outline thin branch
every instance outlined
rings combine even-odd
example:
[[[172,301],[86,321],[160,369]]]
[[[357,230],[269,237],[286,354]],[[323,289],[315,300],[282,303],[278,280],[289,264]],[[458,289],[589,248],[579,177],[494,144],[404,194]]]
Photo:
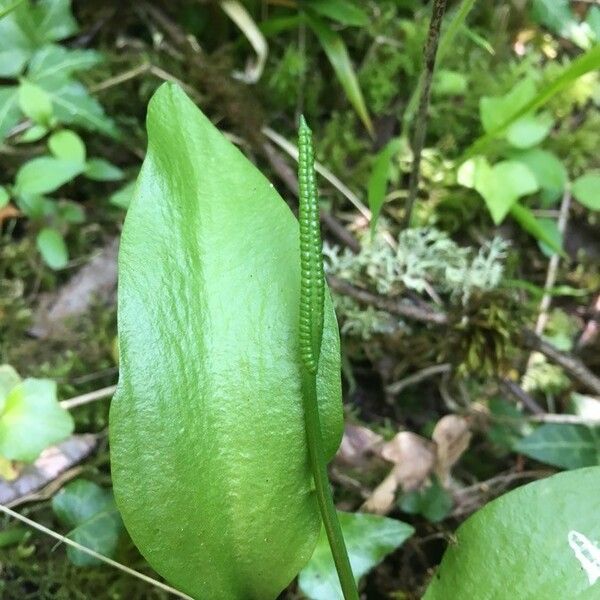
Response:
[[[546,413],[537,402],[516,383],[505,378],[501,378],[499,381],[500,388],[504,391],[511,395],[519,401],[534,415],[542,415]]]
[[[99,400],[110,397],[115,393],[117,386],[113,385],[101,389],[74,397],[60,402],[61,407],[67,410]]]
[[[361,304],[371,305],[379,310],[385,311],[391,314],[417,321],[432,323],[438,325],[444,325],[449,323],[449,319],[447,315],[438,311],[433,308],[430,309],[393,299],[380,296],[362,288],[355,286],[344,280],[328,274],[327,278],[329,285],[333,290],[341,294],[351,297]]]
[[[544,288],[544,295],[540,303],[539,314],[535,328],[535,334],[540,335],[543,333],[548,320],[548,312],[552,299],[552,295],[548,292],[555,286],[560,257],[559,253],[553,253],[549,262]],[[563,238],[566,229],[571,199],[570,191],[566,189],[563,195],[557,224],[558,230]]]
[[[424,368],[411,375],[404,378],[387,386],[386,391],[391,394],[397,394],[406,388],[412,386],[437,375],[450,373],[452,369],[452,365],[449,363],[442,363],[444,364],[435,365]]]
[[[194,600],[193,598],[184,593],[179,591],[172,587],[126,566],[70,539],[61,535],[54,531],[20,514],[5,506],[0,505],[0,511],[53,538],[111,566],[118,569],[151,585],[185,600]]]
[[[576,380],[584,386],[600,396],[600,379],[577,358],[559,350],[553,345],[542,338],[530,330],[524,329],[522,332],[522,338],[524,345],[528,348],[539,352],[556,364],[560,366]]]
[[[582,425],[590,427],[600,426],[600,417],[587,417],[579,415],[565,414],[558,414],[546,413],[548,414],[532,415],[527,419],[535,422],[565,424]]]
[[[430,100],[431,88],[442,21],[446,6],[446,0],[434,0],[428,35],[424,50],[424,72],[423,83],[419,100],[419,104],[412,143],[413,159],[412,168],[409,181],[409,189],[404,220],[405,227],[409,225],[418,189],[421,157],[427,128],[427,114]]]

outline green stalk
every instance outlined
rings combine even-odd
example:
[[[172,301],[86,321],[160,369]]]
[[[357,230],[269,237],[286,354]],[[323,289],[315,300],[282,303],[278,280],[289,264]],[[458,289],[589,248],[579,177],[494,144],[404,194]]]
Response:
[[[303,393],[306,431],[310,462],[319,508],[345,600],[359,600],[358,592],[350,564],[344,539],[329,485],[328,476],[323,450],[323,445],[317,401],[316,380],[316,374],[309,373],[303,368]]]
[[[358,600],[358,593],[329,484],[318,408],[317,379],[318,364],[322,342],[325,284],[322,257],[318,203],[314,170],[314,161],[311,131],[302,117],[299,132],[299,183],[300,265],[301,276],[299,318],[300,361],[302,368],[302,389],[306,435],[310,462],[319,508],[345,600]]]

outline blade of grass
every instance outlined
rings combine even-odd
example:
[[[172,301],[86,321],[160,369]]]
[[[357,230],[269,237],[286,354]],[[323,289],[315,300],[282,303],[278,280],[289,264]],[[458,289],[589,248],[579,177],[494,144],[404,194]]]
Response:
[[[487,146],[514,122],[524,115],[541,107],[555,95],[568,85],[583,75],[593,70],[600,68],[600,43],[573,61],[555,78],[543,86],[531,100],[508,117],[494,129],[474,141],[465,151],[458,162],[461,163],[475,155],[482,153]]]
[[[548,233],[529,209],[517,203],[511,207],[510,212],[511,216],[517,221],[522,228],[538,240],[544,243],[563,258],[568,258],[568,256],[562,248],[552,236],[548,235]]]
[[[394,138],[376,155],[367,185],[367,194],[369,206],[371,210],[371,219],[370,223],[371,235],[374,238],[377,223],[385,198],[391,167],[391,162],[394,155],[398,152],[401,142],[400,138]]]
[[[305,16],[307,23],[318,39],[326,54],[330,63],[348,98],[370,135],[374,135],[373,125],[365,103],[363,95],[361,90],[345,44],[342,39],[337,33],[330,29],[328,25],[317,16],[306,11]]]

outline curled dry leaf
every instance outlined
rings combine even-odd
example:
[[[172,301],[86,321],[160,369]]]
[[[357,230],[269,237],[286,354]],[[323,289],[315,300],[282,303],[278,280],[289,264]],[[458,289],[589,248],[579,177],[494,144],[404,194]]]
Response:
[[[357,467],[365,466],[374,455],[379,453],[379,448],[383,442],[383,437],[369,429],[363,426],[351,425],[346,425],[345,427],[342,441],[336,456],[336,460],[342,465]]]
[[[434,467],[436,458],[435,451],[435,445],[431,442],[420,436],[411,432],[400,432],[389,442],[382,447],[381,456],[395,465],[389,474],[362,506],[362,510],[378,514],[387,514],[393,508],[397,487],[401,487],[403,491],[410,491],[420,487],[427,478]]]
[[[434,470],[441,484],[447,488],[450,478],[450,471],[468,447],[471,439],[471,434],[467,420],[465,418],[455,415],[448,415],[440,419],[436,425],[432,434],[432,438],[437,447],[436,454],[435,466]]]

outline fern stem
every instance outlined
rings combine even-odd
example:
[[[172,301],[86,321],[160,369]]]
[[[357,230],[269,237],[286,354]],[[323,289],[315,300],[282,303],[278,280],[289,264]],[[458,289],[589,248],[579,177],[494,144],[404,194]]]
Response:
[[[321,515],[344,596],[346,600],[358,600],[358,593],[329,484],[318,407],[317,384],[317,372],[322,340],[325,285],[322,258],[318,203],[314,170],[314,161],[311,131],[302,117],[299,129],[299,187],[300,209],[299,214],[301,279],[299,321],[300,354],[302,369],[302,389],[306,434],[310,465],[314,480],[317,499]]]

